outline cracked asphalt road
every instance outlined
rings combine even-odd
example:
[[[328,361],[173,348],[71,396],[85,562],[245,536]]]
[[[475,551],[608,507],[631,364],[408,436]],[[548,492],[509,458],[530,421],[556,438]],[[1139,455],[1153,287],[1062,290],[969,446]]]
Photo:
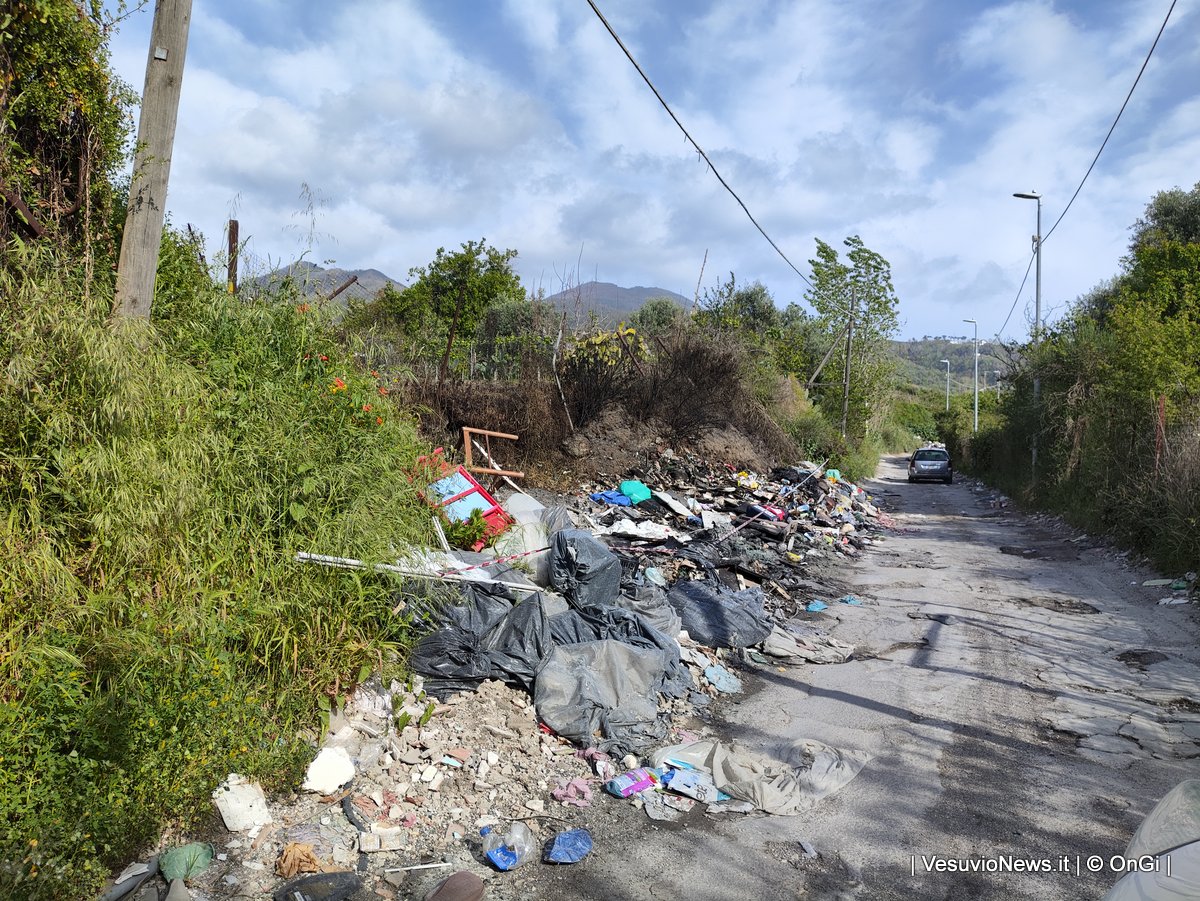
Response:
[[[764,754],[804,738],[868,752],[873,758],[851,783],[801,817],[703,818],[657,827],[631,808],[621,808],[586,865],[548,880],[536,897],[731,899],[1035,899],[1051,901],[1100,897],[1120,876],[1108,870],[1090,874],[1078,861],[1121,854],[1138,823],[1168,789],[1196,773],[1200,734],[1200,651],[1194,607],[1157,605],[1165,591],[1140,585],[1157,574],[1132,568],[1116,553],[1051,523],[989,506],[991,495],[969,483],[908,485],[901,457],[886,458],[868,490],[885,502],[901,527],[862,559],[835,572],[865,606],[832,605],[824,624],[863,655],[842,665],[757,668],[746,675],[751,692],[725,710],[728,735]],[[959,862],[998,860],[1003,856],[1050,868],[1050,873],[946,872]],[[814,846],[820,857],[806,857],[799,842]]]

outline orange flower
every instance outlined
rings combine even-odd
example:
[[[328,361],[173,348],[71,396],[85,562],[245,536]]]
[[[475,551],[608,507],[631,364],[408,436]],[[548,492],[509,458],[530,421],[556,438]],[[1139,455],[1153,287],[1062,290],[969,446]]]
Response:
[[[383,421],[382,417],[378,416],[377,415],[376,420],[377,425],[382,425]]]
[[[389,393],[387,387],[380,386],[378,389],[378,393],[382,396],[386,396]]]
[[[297,305],[296,309],[298,313],[303,314],[309,312],[311,308],[308,303],[302,303]]]
[[[371,375],[375,378],[379,378],[379,372],[375,370],[371,370]]]
[[[368,403],[367,404],[363,404],[362,408],[363,412],[368,412],[372,409],[372,405]]]
[[[328,357],[328,356],[323,354],[319,356],[320,361],[327,362],[329,358]]]
[[[346,383],[340,378],[335,378],[329,389],[331,393],[336,393],[339,391],[343,391],[347,390]]]

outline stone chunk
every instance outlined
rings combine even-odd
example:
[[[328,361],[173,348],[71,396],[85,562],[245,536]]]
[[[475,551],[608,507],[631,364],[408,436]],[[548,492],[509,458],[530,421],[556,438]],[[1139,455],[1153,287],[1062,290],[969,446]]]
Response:
[[[356,770],[348,751],[340,747],[328,747],[323,749],[309,765],[302,788],[307,791],[317,792],[323,794],[332,794],[355,777]]]

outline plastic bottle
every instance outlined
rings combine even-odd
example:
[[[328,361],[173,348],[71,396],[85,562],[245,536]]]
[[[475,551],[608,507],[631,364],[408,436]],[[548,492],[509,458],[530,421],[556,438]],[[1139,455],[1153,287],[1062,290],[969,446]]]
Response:
[[[523,822],[513,822],[506,833],[502,835],[493,830],[491,826],[481,829],[482,843],[482,851],[499,870],[508,871],[520,866],[528,860],[535,850],[535,839],[529,828]]]
[[[614,796],[624,798],[656,786],[660,780],[660,775],[651,769],[643,768],[637,768],[614,778],[605,785],[606,790]]]

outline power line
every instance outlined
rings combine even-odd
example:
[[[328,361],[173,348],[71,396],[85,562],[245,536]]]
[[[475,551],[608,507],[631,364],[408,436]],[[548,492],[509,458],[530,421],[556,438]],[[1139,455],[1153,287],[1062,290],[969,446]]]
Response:
[[[1015,298],[1012,306],[1002,326],[997,332],[997,336],[1001,335],[1006,327],[1015,309],[1027,280],[1037,254],[1032,254],[1024,276]]]
[[[1075,201],[1094,168],[1121,118],[1147,66],[1168,23],[1177,1],[1172,0],[1171,4],[1157,34],[1129,91],[1100,147],[1067,205],[1048,231],[1038,239],[1042,244],[1057,228]],[[1036,256],[1036,251],[1032,255],[1012,306],[1004,323],[996,334],[1001,334],[1009,322],[1019,300]]]
[[[747,206],[721,175],[705,152],[692,137],[610,24],[598,8],[593,0],[587,0],[589,5],[672,119],[682,132],[687,140],[704,160],[721,184],[737,202],[757,229],[789,267],[811,287],[815,287],[807,276],[797,268],[753,216]]]
[[[1058,218],[1049,230],[1040,240],[1044,242],[1055,230],[1071,207],[1091,173],[1105,147],[1112,135],[1136,88],[1167,25],[1177,1],[1172,0],[1170,7],[1138,73],[1124,101],[1105,138],[1072,197]]]

